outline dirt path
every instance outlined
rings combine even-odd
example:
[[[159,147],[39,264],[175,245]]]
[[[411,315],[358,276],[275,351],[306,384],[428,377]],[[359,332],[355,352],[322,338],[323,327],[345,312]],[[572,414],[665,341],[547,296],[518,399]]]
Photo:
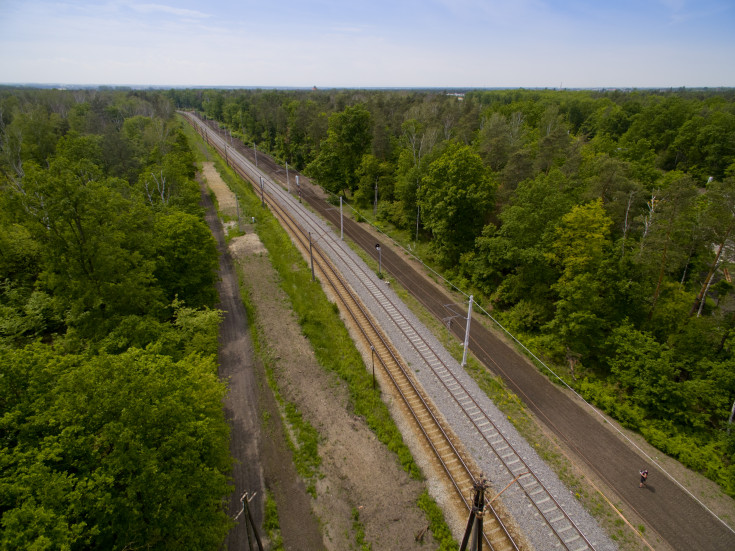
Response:
[[[238,460],[235,471],[236,489],[231,498],[230,511],[233,515],[240,509],[239,497],[246,487],[254,489],[257,480],[272,493],[277,505],[284,548],[308,551],[322,549],[338,551],[358,548],[358,532],[364,532],[364,541],[375,550],[424,550],[437,548],[430,533],[426,531],[421,542],[415,541],[415,535],[426,530],[428,520],[415,504],[425,487],[423,482],[410,479],[397,462],[396,457],[379,442],[361,418],[350,413],[348,392],[343,383],[319,367],[309,343],[303,335],[264,248],[250,226],[245,226],[246,235],[234,238],[221,256],[221,308],[227,311],[221,329],[220,374],[230,379],[230,390],[225,408],[232,425],[232,453]],[[320,434],[319,454],[322,461],[316,487],[316,498],[311,497],[296,473],[284,434],[280,408],[267,385],[263,365],[255,359],[247,328],[248,321],[239,298],[232,258],[241,269],[249,298],[257,313],[255,320],[268,363],[272,367],[282,398],[296,406],[303,416]],[[230,534],[227,541],[228,549],[245,549],[248,541],[241,522]],[[222,248],[224,244],[221,226],[211,214],[207,218]],[[262,519],[262,501],[257,505],[258,519]],[[219,177],[209,171],[208,182]]]
[[[278,503],[286,549],[322,549],[320,528],[317,519],[311,514],[309,497],[294,468],[290,451],[283,437],[283,430],[274,398],[266,383],[262,364],[256,359],[249,331],[248,320],[240,295],[237,275],[230,255],[226,248],[223,232],[212,201],[208,194],[203,194],[203,201],[207,211],[207,222],[217,241],[220,254],[219,308],[225,312],[220,328],[219,367],[220,378],[228,380],[229,389],[224,405],[225,413],[231,428],[230,450],[234,460],[233,475],[235,488],[229,499],[228,513],[234,518],[242,509],[240,498],[245,491],[256,496],[249,504],[255,523],[266,546],[268,542],[263,533],[265,487],[272,491]],[[225,541],[225,547],[233,551],[248,548],[248,534],[244,519],[241,515]],[[208,182],[220,177],[210,172]]]

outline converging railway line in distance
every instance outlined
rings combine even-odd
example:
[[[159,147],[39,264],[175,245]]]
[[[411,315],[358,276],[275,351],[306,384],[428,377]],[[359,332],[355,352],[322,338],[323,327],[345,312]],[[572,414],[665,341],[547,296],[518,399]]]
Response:
[[[312,243],[309,228],[320,238],[327,237],[322,228],[315,227],[308,217],[302,215],[299,221],[274,198],[277,193],[283,201],[283,190],[269,183],[267,194],[264,187],[258,189],[259,175],[255,175],[251,166],[240,159],[228,157],[232,167],[244,178],[252,183],[258,191],[263,192],[263,199],[280,220],[283,226],[304,254],[313,253],[313,267],[331,287],[360,332],[366,344],[374,350],[378,362],[392,382],[403,403],[405,409],[425,438],[440,465],[468,511],[471,505],[473,487],[477,482],[471,471],[434,414],[391,345],[367,311],[318,244]],[[493,517],[486,519],[484,525],[487,543],[499,551],[519,550],[502,521],[492,508],[487,507]],[[224,156],[224,142],[212,137],[210,144]]]
[[[264,154],[258,160],[264,171],[255,168],[243,155],[227,144],[220,131],[188,114],[189,119],[235,170],[252,183],[287,227],[306,252],[309,234],[317,240],[312,245],[316,266],[333,287],[359,326],[368,345],[373,346],[408,408],[425,400],[417,388],[413,396],[403,395],[413,385],[410,371],[403,368],[403,376],[393,371],[399,362],[358,298],[354,297],[327,256],[337,255],[352,278],[363,282],[372,307],[378,306],[394,323],[390,332],[398,331],[435,374],[447,393],[494,454],[494,460],[517,479],[530,505],[537,510],[557,548],[580,550],[595,548],[579,529],[497,428],[454,372],[421,336],[382,290],[375,275],[359,263],[352,262],[339,239],[319,225],[298,206],[296,199],[283,188],[285,171]],[[629,471],[640,464],[641,458],[606,431],[579,406],[556,388],[532,366],[480,324],[474,324],[469,346],[479,360],[503,377],[534,413],[566,443],[606,482],[619,491],[619,496],[646,519],[657,533],[674,549],[735,549],[735,534],[662,474],[657,481],[657,494],[630,491],[638,485],[631,482],[629,489],[621,480],[635,480]],[[451,300],[432,285],[426,285],[405,260],[389,248],[382,248],[382,266],[439,319],[446,317],[446,306]],[[338,229],[342,222],[336,209],[304,187],[298,194]],[[375,257],[374,240],[353,221],[345,217],[344,232],[368,253]],[[455,486],[467,505],[474,480],[470,472],[467,479],[458,474]],[[434,416],[427,404],[426,409],[410,413],[419,423]],[[461,338],[464,334],[464,319],[459,317],[450,329]],[[434,452],[452,446],[448,438],[432,445]],[[424,429],[426,433],[446,433],[440,425]],[[439,458],[449,464],[455,460]]]

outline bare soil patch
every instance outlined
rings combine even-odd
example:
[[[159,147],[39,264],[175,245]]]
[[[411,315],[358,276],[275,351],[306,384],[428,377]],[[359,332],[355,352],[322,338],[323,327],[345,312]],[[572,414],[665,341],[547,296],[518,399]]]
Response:
[[[215,169],[213,162],[204,162],[202,168],[202,172],[208,186],[214,193],[216,197],[220,213],[229,217],[237,217],[237,203],[236,196],[223,181]]]

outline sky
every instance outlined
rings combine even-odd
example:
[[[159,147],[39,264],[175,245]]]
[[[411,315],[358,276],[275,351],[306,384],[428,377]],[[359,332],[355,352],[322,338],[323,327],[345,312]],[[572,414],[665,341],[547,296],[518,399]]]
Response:
[[[161,86],[349,87],[549,88],[735,87],[735,0],[297,0],[223,1],[158,0],[153,3],[133,0],[86,1],[0,0],[0,84],[35,84]]]

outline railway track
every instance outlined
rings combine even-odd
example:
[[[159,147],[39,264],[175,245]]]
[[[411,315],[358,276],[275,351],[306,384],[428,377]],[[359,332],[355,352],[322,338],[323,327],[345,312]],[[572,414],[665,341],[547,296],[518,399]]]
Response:
[[[472,491],[477,481],[427,401],[412,379],[409,371],[360,300],[341,276],[334,265],[318,246],[312,246],[314,264],[321,276],[330,286],[359,331],[365,344],[371,348],[384,372],[393,384],[408,414],[432,451],[441,468],[469,511],[472,501]],[[518,549],[496,512],[491,508],[491,515],[484,520],[485,536],[492,549],[501,551]],[[303,231],[288,213],[275,202],[268,203],[305,254],[310,244],[304,239]]]
[[[327,227],[319,224],[296,205],[295,198],[280,185],[271,181],[223,139],[217,128],[205,124],[194,115],[186,115],[192,124],[235,170],[254,185],[306,254],[314,235],[319,246],[310,245],[320,274],[331,285],[360,330],[366,343],[374,349],[381,365],[392,381],[410,415],[415,421],[464,504],[470,508],[472,487],[477,482],[414,381],[409,370],[402,362],[355,292],[347,284],[332,261],[338,257],[342,271],[348,271],[364,285],[364,290],[375,304],[394,322],[394,329],[408,342],[429,368],[493,454],[493,459],[501,465],[518,484],[530,506],[535,508],[548,533],[549,544],[553,547],[575,551],[585,551],[593,546],[473,397],[454,371],[455,367],[446,364],[432,347],[403,315],[398,307],[382,289],[374,274],[345,254],[341,243]],[[493,549],[518,549],[499,518],[496,523],[485,520],[485,534]],[[298,189],[298,195],[310,199],[308,190]]]

